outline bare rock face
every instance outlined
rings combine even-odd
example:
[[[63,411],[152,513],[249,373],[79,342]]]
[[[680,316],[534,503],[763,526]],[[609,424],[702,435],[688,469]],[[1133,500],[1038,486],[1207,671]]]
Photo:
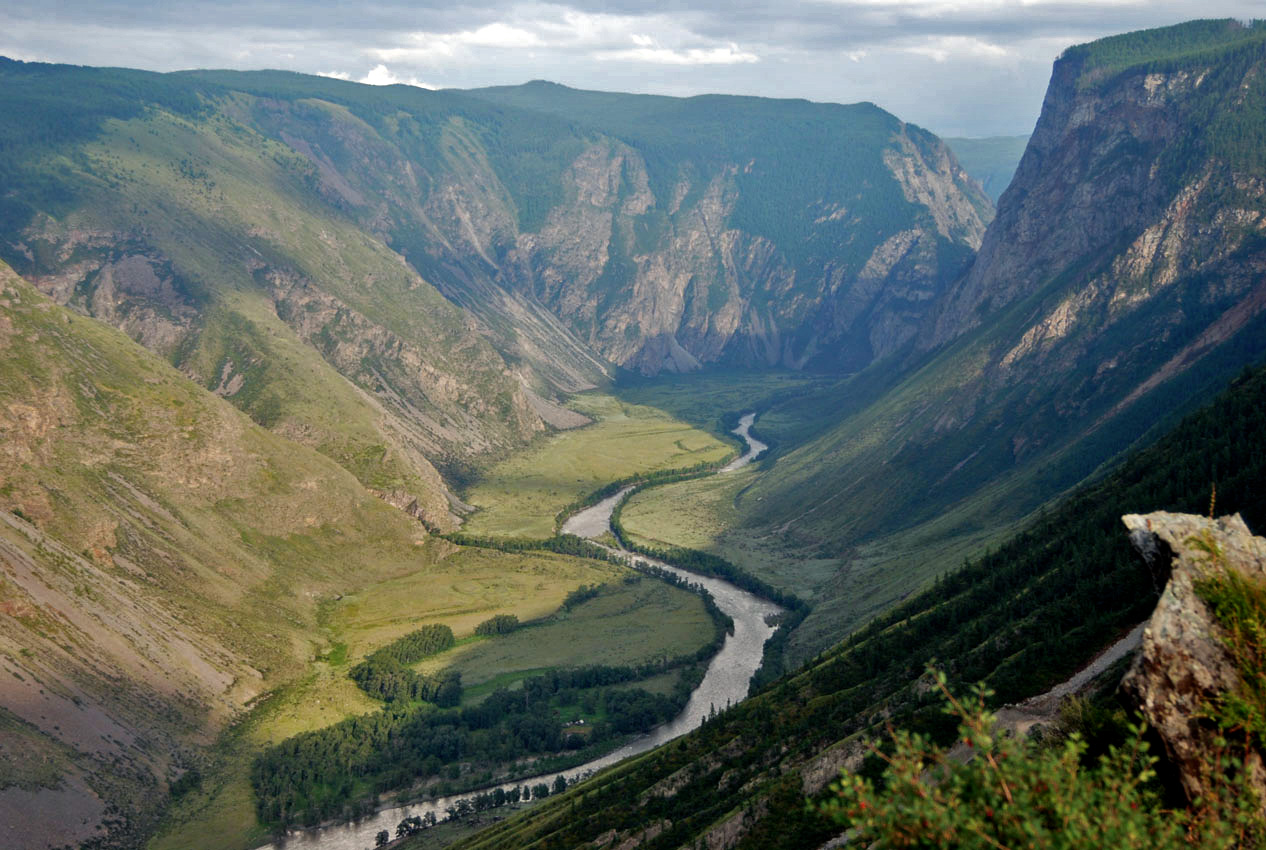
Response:
[[[1266,581],[1266,539],[1253,536],[1238,514],[1213,520],[1190,515],[1160,512],[1122,517],[1133,543],[1154,571],[1171,574],[1143,637],[1143,648],[1122,684],[1161,736],[1171,759],[1178,766],[1186,793],[1194,799],[1205,791],[1208,779],[1204,760],[1213,750],[1217,730],[1205,714],[1219,695],[1240,688],[1240,676],[1222,641],[1223,632],[1206,603],[1195,594],[1194,582],[1214,570],[1230,569]],[[1251,780],[1261,797],[1266,800],[1266,772],[1259,757],[1252,754],[1249,767]]]
[[[1066,294],[1044,300],[1040,318],[1006,357],[1006,366],[1026,358],[1046,359],[1048,368],[1065,368],[1054,351],[1086,328],[1101,330],[1199,273],[1228,278],[1221,288],[1242,298],[1254,289],[1259,278],[1234,271],[1243,261],[1227,262],[1251,250],[1263,224],[1263,184],[1252,166],[1227,155],[1174,156],[1175,148],[1216,151],[1206,136],[1210,115],[1238,113],[1241,98],[1261,80],[1261,59],[1234,67],[1198,55],[1166,74],[1140,66],[1115,75],[1088,69],[1084,55],[1073,49],[1057,61],[1036,128],[1011,184],[999,201],[996,218],[985,235],[977,259],[964,279],[941,302],[920,344],[930,349],[981,325],[986,315],[1057,284]]]
[[[836,248],[815,259],[796,258],[792,245],[731,224],[744,198],[745,164],[736,160],[700,173],[685,168],[667,194],[655,195],[643,154],[627,145],[604,140],[590,144],[563,175],[565,201],[553,209],[541,231],[520,233],[497,278],[509,290],[523,290],[549,307],[607,360],[643,374],[694,371],[717,361],[800,369],[815,357],[844,359],[858,367],[906,345],[963,258],[979,246],[988,218],[988,206],[940,140],[926,139],[903,125],[878,155],[913,213],[903,228],[883,231],[859,258],[848,260],[844,251],[876,227],[865,215],[821,200],[803,240],[841,239]]]

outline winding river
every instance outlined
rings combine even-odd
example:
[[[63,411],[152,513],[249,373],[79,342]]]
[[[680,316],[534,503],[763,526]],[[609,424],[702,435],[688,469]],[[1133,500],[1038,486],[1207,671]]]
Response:
[[[723,612],[733,618],[734,630],[707,668],[704,678],[692,694],[687,706],[676,718],[627,743],[618,750],[568,770],[519,779],[499,786],[507,791],[519,786],[553,782],[561,774],[569,783],[630,757],[657,747],[697,728],[713,711],[720,711],[746,698],[751,677],[760,665],[764,643],[775,631],[767,619],[782,610],[779,606],[750,594],[721,579],[700,575],[622,549],[611,549],[636,564],[657,566],[703,586]],[[405,818],[435,813],[440,820],[458,800],[495,790],[495,785],[475,791],[381,810],[360,820],[294,832],[258,850],[360,850],[372,847],[376,833],[387,829],[394,839],[396,825]],[[610,517],[616,505],[629,493],[630,487],[567,519],[561,531],[592,540],[610,529]],[[747,451],[718,472],[722,475],[744,467],[769,447],[749,434],[757,414],[746,413],[733,432],[747,442]]]

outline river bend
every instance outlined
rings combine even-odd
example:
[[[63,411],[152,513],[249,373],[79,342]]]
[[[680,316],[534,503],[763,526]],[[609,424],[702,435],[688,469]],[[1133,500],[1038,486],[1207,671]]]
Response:
[[[297,831],[257,850],[364,850],[373,846],[376,833],[385,829],[394,837],[397,824],[407,817],[423,817],[430,811],[443,821],[448,808],[463,800],[501,788],[508,791],[518,786],[552,783],[561,774],[569,783],[630,757],[652,749],[696,729],[712,713],[738,703],[747,696],[750,680],[761,663],[764,644],[774,631],[768,620],[783,609],[723,580],[689,571],[621,549],[610,549],[637,565],[650,565],[675,574],[703,587],[713,598],[720,610],[732,618],[735,627],[711,662],[685,708],[676,718],[633,740],[611,753],[565,771],[543,774],[456,795],[384,809],[356,821]],[[633,487],[629,487],[572,516],[563,525],[562,532],[593,540],[609,530],[613,510]],[[769,447],[749,434],[757,414],[746,413],[733,432],[746,441],[747,451],[719,471],[722,475],[744,467]]]

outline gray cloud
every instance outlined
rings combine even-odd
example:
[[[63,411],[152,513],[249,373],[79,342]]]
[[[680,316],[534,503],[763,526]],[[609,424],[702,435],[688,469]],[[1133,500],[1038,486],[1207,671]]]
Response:
[[[904,118],[951,136],[1027,133],[1035,120],[1053,59],[1069,45],[1113,33],[1180,22],[1195,17],[1251,17],[1262,13],[1261,0],[820,0],[777,3],[748,0],[673,0],[654,4],[625,0],[486,0],[459,5],[431,0],[312,4],[290,0],[167,3],[150,0],[62,0],[0,10],[0,54],[23,59],[170,70],[195,67],[281,68],[375,82],[407,82],[450,87],[508,84],[544,77],[573,86],[682,95],[722,92],[845,102],[870,100]]]

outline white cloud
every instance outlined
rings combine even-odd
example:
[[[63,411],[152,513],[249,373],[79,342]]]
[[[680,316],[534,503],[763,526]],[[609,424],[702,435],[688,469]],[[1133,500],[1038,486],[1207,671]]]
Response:
[[[338,71],[316,71],[317,76],[342,80],[345,81],[350,81],[352,78],[350,72]]]
[[[605,61],[624,61],[671,65],[726,65],[759,62],[761,57],[753,53],[740,50],[736,44],[730,44],[724,47],[710,48],[688,48],[684,50],[676,50],[669,48],[642,46],[629,49],[598,51],[593,54],[594,58]]]
[[[666,65],[727,65],[757,62],[760,56],[733,43],[703,37],[691,31],[680,16],[652,15],[635,16],[585,12],[560,6],[513,6],[507,18],[474,29],[445,32],[420,31],[408,34],[403,45],[370,49],[368,53],[379,61],[436,67],[475,63],[487,51],[520,52],[534,57],[536,51],[550,51],[556,54],[603,60],[651,63]]]
[[[358,81],[365,84],[379,86],[403,84],[428,89],[435,89],[436,86],[423,82],[414,77],[406,79],[400,77],[392,71],[384,64],[378,64]]]
[[[479,28],[473,31],[459,33],[455,35],[459,42],[470,46],[504,48],[509,49],[539,46],[543,43],[538,35],[528,30],[501,22],[496,22]]]
[[[1008,58],[1013,54],[1006,48],[978,38],[963,36],[946,36],[922,39],[919,43],[905,46],[900,49],[908,53],[928,57],[937,62],[944,62],[951,58],[965,58],[995,60]]]
[[[373,49],[368,52],[384,61],[422,63],[431,63],[469,53],[471,48],[486,48],[508,50],[542,47],[546,45],[539,34],[528,29],[501,22],[495,22],[473,30],[466,30],[449,33],[417,32],[408,35],[409,46]]]

